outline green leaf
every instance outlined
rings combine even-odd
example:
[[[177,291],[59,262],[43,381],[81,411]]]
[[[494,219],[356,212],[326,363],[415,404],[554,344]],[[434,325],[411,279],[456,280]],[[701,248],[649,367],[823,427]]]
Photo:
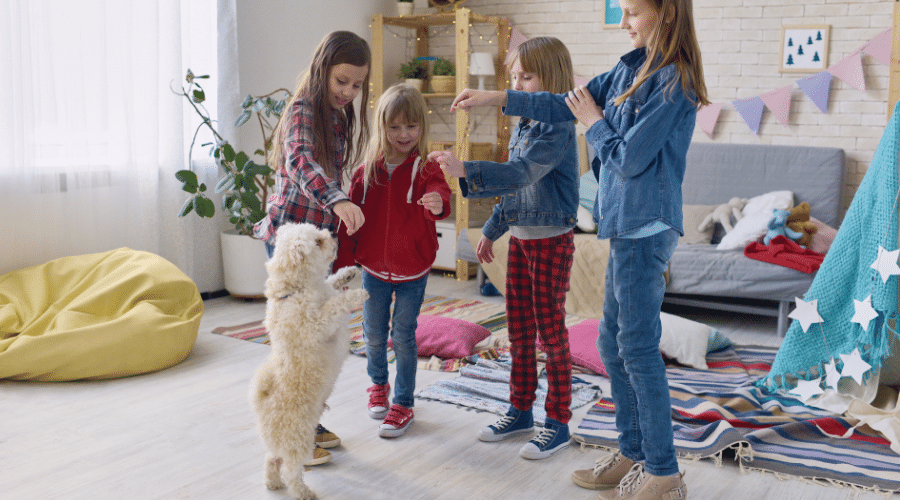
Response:
[[[264,151],[262,149],[258,149],[253,153],[256,155],[262,156],[264,157],[266,156]]]
[[[191,84],[193,83],[194,75],[190,69],[188,69],[186,75],[185,79],[187,83]]]
[[[206,191],[207,189],[207,187],[205,183],[201,183],[199,186],[199,190],[201,193]]]
[[[205,197],[201,196],[194,197],[194,209],[200,217],[210,218],[214,216],[215,211],[215,207],[211,200]]]
[[[253,99],[252,95],[248,94],[245,98],[241,105],[241,108],[247,108],[252,103]]]
[[[195,173],[189,170],[179,170],[175,175],[178,181],[182,182],[182,189],[187,192],[193,194],[197,192],[198,188],[198,182],[197,177]]]
[[[240,114],[235,121],[235,127],[239,127],[245,123],[249,120],[252,114],[250,111],[245,110],[245,111]]]
[[[189,197],[185,202],[179,212],[179,217],[184,217],[192,211],[194,207],[193,201],[194,201],[193,197]]]
[[[203,90],[202,89],[198,89],[193,91],[193,98],[194,102],[199,103],[201,103],[205,101],[205,94]]]
[[[248,163],[249,159],[248,155],[242,151],[237,153],[235,160],[235,166],[238,171],[243,171],[246,164]]]
[[[235,158],[235,152],[233,148],[229,143],[224,143],[221,147],[226,162],[233,162]]]
[[[261,207],[260,200],[253,193],[245,192],[241,194],[241,199],[243,206],[249,208],[251,212],[258,211],[262,208]]]
[[[238,173],[233,176],[236,191],[237,190],[241,190],[244,186],[244,179],[245,179],[244,175]]]

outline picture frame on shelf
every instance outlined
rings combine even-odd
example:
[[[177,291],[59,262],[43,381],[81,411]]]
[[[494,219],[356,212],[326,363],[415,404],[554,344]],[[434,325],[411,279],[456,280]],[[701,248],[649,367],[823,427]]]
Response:
[[[603,17],[604,21],[603,28],[618,28],[622,18],[622,10],[619,3],[619,0],[603,0],[602,4],[604,7]]]
[[[830,38],[830,25],[783,25],[781,32],[781,46],[779,64],[779,71],[785,73],[816,73],[827,69]]]

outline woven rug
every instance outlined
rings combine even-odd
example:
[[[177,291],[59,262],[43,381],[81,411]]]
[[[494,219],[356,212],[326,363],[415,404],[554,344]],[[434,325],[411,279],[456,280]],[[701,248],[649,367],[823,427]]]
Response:
[[[777,351],[774,347],[735,346],[711,353],[707,356],[708,370],[669,366],[667,372],[670,390],[676,449],[680,456],[690,458],[711,458],[720,464],[723,450],[735,449],[741,468],[767,471],[817,481],[851,485],[883,491],[900,491],[900,457],[891,450],[889,441],[866,426],[855,427],[858,421],[815,408],[805,406],[794,397],[783,397],[755,385],[769,371]],[[590,409],[574,434],[575,440],[589,446],[618,449],[613,402],[609,399],[602,399]]]
[[[506,319],[505,306],[501,304],[485,303],[475,300],[450,298],[436,295],[426,295],[419,313],[424,314],[461,319],[481,325],[488,329],[492,335],[505,333],[506,328]],[[420,360],[419,368],[437,371],[456,372],[463,366],[476,363],[480,359],[496,359],[507,349],[488,347],[468,357],[457,359],[442,359],[436,358]],[[252,322],[234,326],[214,328],[212,333],[263,344],[269,344],[269,338],[261,320]],[[362,307],[351,312],[349,319],[351,338],[349,349],[351,353],[362,356],[366,355],[362,329]],[[394,362],[393,350],[388,349],[388,361]]]
[[[496,360],[479,359],[475,364],[462,367],[459,371],[459,376],[449,380],[441,380],[417,392],[415,396],[422,399],[429,399],[502,415],[508,411],[510,405],[509,396],[509,383],[511,366],[509,356],[505,355]],[[571,408],[578,408],[596,400],[601,394],[600,387],[589,383],[578,377],[572,377],[572,399]],[[547,394],[547,380],[546,373],[542,372],[538,380],[537,398],[533,406],[533,417],[536,425],[543,425],[546,419],[544,405]]]

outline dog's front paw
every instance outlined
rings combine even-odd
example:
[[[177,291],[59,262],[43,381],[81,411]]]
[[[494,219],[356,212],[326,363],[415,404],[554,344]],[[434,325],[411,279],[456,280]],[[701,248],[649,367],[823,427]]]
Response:
[[[340,269],[331,276],[332,285],[334,288],[339,290],[345,287],[359,275],[359,269],[355,266],[348,266]]]

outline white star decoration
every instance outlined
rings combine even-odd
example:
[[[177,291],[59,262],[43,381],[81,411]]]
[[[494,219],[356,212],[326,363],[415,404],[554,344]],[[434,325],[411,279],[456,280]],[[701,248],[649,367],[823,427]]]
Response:
[[[866,331],[869,324],[872,320],[878,317],[879,313],[871,306],[871,294],[867,298],[862,301],[854,300],[855,313],[850,321],[861,325],[864,331]]]
[[[826,386],[837,390],[837,385],[841,377],[841,375],[838,370],[835,364],[835,360],[833,358],[825,365],[826,381]]]
[[[858,384],[862,385],[863,381],[862,377],[872,366],[863,360],[858,349],[854,349],[853,352],[848,355],[842,353],[840,356],[844,364],[841,374],[842,377],[852,377]]]
[[[825,392],[820,388],[821,378],[809,381],[803,380],[798,380],[797,386],[788,393],[799,396],[804,403],[814,396]]]
[[[788,317],[799,321],[804,332],[806,332],[811,324],[824,322],[817,310],[817,299],[807,302],[795,296],[796,307],[788,316]]]
[[[878,271],[879,272],[884,283],[886,283],[891,275],[900,275],[900,266],[898,266],[898,256],[900,256],[900,250],[888,251],[879,245],[877,258],[870,267]]]

